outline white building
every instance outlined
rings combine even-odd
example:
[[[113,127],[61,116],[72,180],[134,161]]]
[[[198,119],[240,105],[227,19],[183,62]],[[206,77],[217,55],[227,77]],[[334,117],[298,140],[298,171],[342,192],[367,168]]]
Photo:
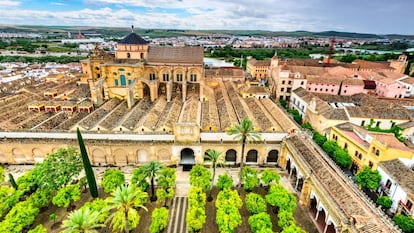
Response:
[[[414,200],[414,173],[412,169],[404,164],[401,160],[397,159],[395,160],[387,161],[379,163],[378,170],[382,178],[381,183],[379,190],[380,194],[389,196],[393,202],[390,210],[394,213],[403,213],[410,217],[414,217],[414,210],[413,206]]]
[[[402,85],[407,89],[406,93],[404,97],[409,97],[414,96],[414,79],[413,77],[405,76],[397,80],[398,83]]]

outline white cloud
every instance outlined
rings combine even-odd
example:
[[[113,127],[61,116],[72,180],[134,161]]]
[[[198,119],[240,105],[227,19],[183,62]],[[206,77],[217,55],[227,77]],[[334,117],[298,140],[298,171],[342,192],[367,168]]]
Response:
[[[66,6],[69,5],[61,2],[52,2],[49,4],[53,5],[62,6]]]
[[[20,5],[21,3],[20,1],[6,0],[1,0],[0,3],[0,7],[16,7]]]

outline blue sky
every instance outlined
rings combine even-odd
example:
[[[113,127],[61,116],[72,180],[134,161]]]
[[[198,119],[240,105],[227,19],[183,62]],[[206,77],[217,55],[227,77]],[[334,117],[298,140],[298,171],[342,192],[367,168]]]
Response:
[[[133,23],[135,27],[146,28],[199,29],[240,29],[286,31],[302,30],[315,31],[324,31],[329,30],[383,34],[394,33],[414,35],[414,26],[411,22],[414,11],[414,1],[410,0],[275,0],[153,0],[54,0],[50,1],[40,0],[0,0],[0,24],[49,25],[94,26],[115,26],[128,27]]]

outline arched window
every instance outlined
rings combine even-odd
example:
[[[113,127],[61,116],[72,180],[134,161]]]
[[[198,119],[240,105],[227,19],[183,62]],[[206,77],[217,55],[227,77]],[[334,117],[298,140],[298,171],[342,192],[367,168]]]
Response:
[[[127,53],[127,58],[131,58],[131,54],[129,53]]]
[[[163,73],[163,81],[168,82],[169,80],[169,74],[167,73]]]
[[[126,86],[126,79],[125,75],[120,75],[121,82],[121,86]]]
[[[155,77],[155,73],[149,73],[149,79],[152,81],[156,79]]]
[[[190,81],[192,82],[196,82],[197,80],[197,74],[191,74],[190,77]]]
[[[183,77],[184,76],[180,73],[177,73],[176,76],[177,81],[180,82],[182,81]]]

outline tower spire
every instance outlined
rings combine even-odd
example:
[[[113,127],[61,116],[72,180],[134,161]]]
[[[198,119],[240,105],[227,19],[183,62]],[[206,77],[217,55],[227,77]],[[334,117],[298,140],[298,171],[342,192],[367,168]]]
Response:
[[[133,34],[134,30],[134,25],[131,25],[131,31]]]

